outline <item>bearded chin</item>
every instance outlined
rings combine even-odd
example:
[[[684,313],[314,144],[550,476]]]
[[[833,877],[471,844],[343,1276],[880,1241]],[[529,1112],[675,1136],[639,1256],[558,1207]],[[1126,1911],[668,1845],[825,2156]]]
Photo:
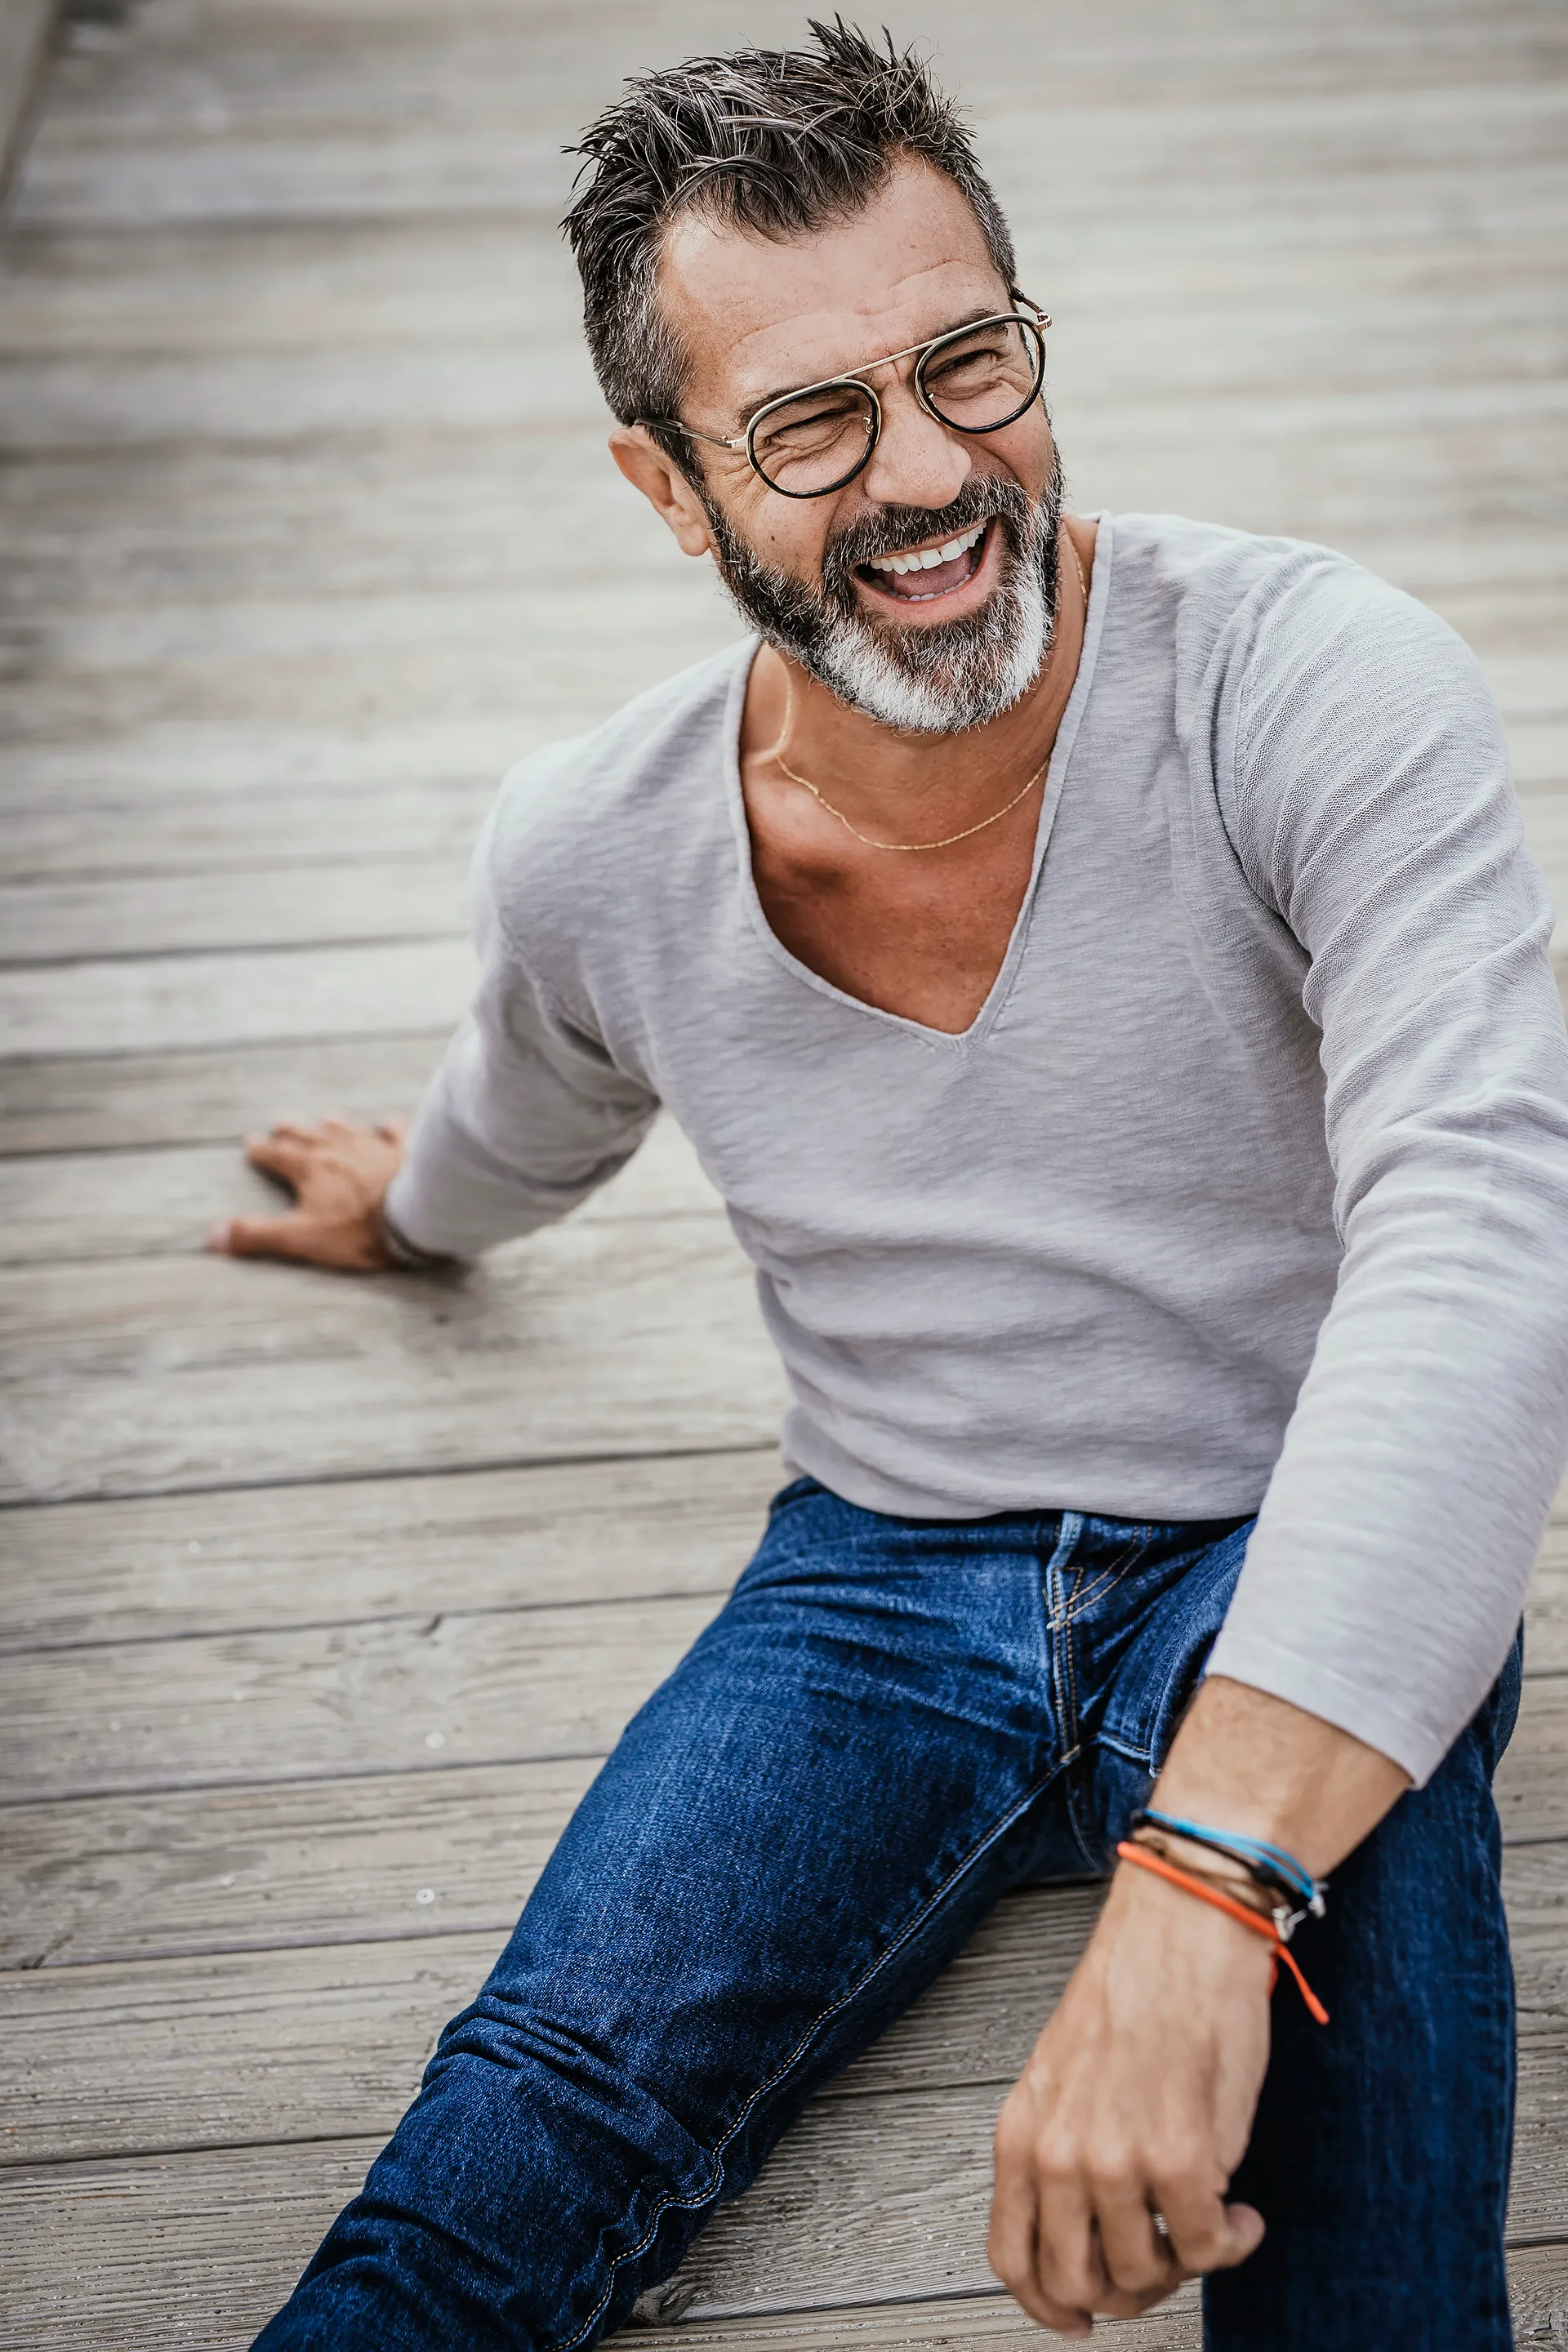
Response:
[[[995,477],[972,477],[966,492],[926,529],[914,529],[885,547],[875,544],[876,518],[868,518],[826,553],[824,589],[818,593],[763,562],[710,503],[708,508],[721,582],[742,618],[846,704],[891,730],[946,735],[984,725],[1012,707],[1035,683],[1053,639],[1061,495],[1058,473],[1038,502],[1031,502],[1016,484]],[[949,624],[903,626],[868,616],[854,590],[853,571],[870,555],[994,518],[1004,541],[1000,580],[981,609]]]

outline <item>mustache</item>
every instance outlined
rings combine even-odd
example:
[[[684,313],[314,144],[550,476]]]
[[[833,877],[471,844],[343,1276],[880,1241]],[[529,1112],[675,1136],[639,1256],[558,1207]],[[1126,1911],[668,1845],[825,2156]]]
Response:
[[[998,520],[1013,553],[1023,553],[1033,508],[1018,484],[999,477],[972,475],[954,499],[940,509],[898,505],[887,505],[861,516],[829,541],[822,557],[822,580],[828,599],[844,610],[855,610],[854,573],[872,561],[925,542],[946,541],[986,521]]]

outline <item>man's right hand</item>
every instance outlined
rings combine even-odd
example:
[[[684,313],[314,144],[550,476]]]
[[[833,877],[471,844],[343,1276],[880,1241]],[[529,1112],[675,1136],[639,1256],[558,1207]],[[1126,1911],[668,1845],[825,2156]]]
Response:
[[[405,1123],[390,1120],[373,1127],[360,1126],[339,1117],[327,1117],[315,1128],[286,1123],[246,1143],[248,1162],[292,1189],[296,1203],[289,1213],[269,1219],[238,1218],[219,1223],[208,1235],[208,1248],[222,1255],[281,1257],[345,1271],[383,1271],[394,1264],[386,1247],[381,1213],[384,1197],[404,1155]]]

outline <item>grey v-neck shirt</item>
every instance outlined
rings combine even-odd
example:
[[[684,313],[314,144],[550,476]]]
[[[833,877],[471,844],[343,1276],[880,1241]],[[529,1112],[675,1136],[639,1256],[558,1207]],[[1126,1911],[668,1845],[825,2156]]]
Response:
[[[388,1205],[413,1241],[465,1256],[562,1215],[622,1164],[667,1104],[726,1202],[793,1388],[786,1459],[861,1507],[941,1520],[1057,1507],[1142,1521],[1261,1514],[1212,1664],[1362,1736],[1425,1779],[1479,1702],[1507,1652],[1568,1437],[1568,1045],[1547,953],[1552,910],[1524,845],[1497,711],[1464,645],[1426,610],[1328,550],[1156,516],[1102,519],[1084,653],[1047,774],[1033,877],[1000,972],[973,1026],[955,1037],[867,1006],[805,968],[771,933],[752,878],[737,742],[753,642],[709,660],[510,773],[475,862],[481,986],[423,1108]]]

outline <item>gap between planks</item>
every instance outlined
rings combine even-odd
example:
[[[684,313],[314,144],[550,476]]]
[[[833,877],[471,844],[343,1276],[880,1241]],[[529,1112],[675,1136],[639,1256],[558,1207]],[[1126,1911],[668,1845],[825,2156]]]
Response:
[[[961,2317],[983,2342],[997,2338],[1032,2352],[1041,2339],[1001,2297],[984,2261],[990,2113],[907,2117],[893,2165],[874,2136],[857,2134],[838,2152],[822,2137],[818,2106],[787,2137],[749,2195],[720,2215],[681,2275],[693,2295],[686,2326],[696,2352],[866,2346],[870,2352],[950,2342]],[[237,2352],[283,2297],[335,2211],[357,2190],[379,2142],[361,2137],[342,2142],[76,2164],[0,2175],[0,2210],[13,2221],[12,2305],[30,2332],[7,2336],[7,2352],[52,2344],[55,2314],[68,2317],[72,2352],[117,2352],[154,2326],[157,2341]],[[1516,2228],[1509,2268],[1521,2343],[1559,2343],[1568,2263],[1563,2231]],[[1198,2352],[1190,2290],[1181,2305],[1125,2326],[1102,2322],[1108,2341],[1133,2352]],[[638,2352],[671,2339],[662,2329],[625,2338]]]
[[[475,1996],[506,1930],[450,1937],[16,1973],[4,1979],[5,2121],[0,2166],[287,2144],[390,2128],[411,2098],[441,2025]],[[1100,1888],[1046,1888],[1006,1897],[964,1951],[911,2009],[816,2100],[837,2160],[847,2161],[844,2141],[900,2132],[899,2116],[931,2116],[951,2138],[975,2124],[974,2153],[987,2150],[989,2121],[1063,1990],[1100,1906]],[[1568,1979],[1562,1927],[1568,1906],[1568,1842],[1547,1853],[1510,1858],[1520,1997],[1521,2124],[1513,2226],[1568,2233],[1568,2182],[1551,2160],[1550,2132],[1568,2112]],[[116,2051],[113,2075],[105,2079],[103,2048]]]
[[[401,1769],[364,1768],[286,1779],[262,1771],[192,1789],[110,1787],[91,1797],[57,1794],[8,1809],[0,1867],[0,1969],[19,1970],[342,1943],[506,1929],[620,1727],[610,1722],[605,1745],[580,1754]],[[1568,1733],[1568,1691],[1561,1679],[1528,1685],[1520,1728],[1500,1772],[1497,1790],[1512,1895],[1522,1918],[1553,1884],[1554,1851],[1568,1831],[1562,1792]],[[623,1711],[641,1702],[639,1690],[622,1688]]]
[[[177,1256],[0,1273],[0,1319],[23,1366],[5,1398],[0,1498],[13,1502],[251,1484],[274,1485],[322,1476],[765,1444],[775,1438],[785,1401],[784,1374],[761,1323],[751,1271],[721,1212],[641,1220],[566,1222],[454,1277],[388,1276],[328,1282],[298,1267]]]

